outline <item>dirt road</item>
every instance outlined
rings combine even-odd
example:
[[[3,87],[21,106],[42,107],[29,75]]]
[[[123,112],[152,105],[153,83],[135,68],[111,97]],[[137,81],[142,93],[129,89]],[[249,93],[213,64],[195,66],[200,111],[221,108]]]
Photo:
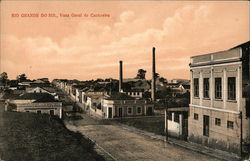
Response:
[[[148,137],[132,132],[123,128],[119,127],[119,125],[110,124],[106,122],[102,122],[101,120],[96,120],[86,115],[82,115],[83,119],[76,121],[66,121],[65,123],[68,128],[73,131],[78,131],[82,133],[93,140],[115,158],[120,161],[132,161],[136,160],[151,161],[212,161],[216,161],[217,159],[195,152],[185,149],[175,145],[167,144],[161,141],[153,140]]]

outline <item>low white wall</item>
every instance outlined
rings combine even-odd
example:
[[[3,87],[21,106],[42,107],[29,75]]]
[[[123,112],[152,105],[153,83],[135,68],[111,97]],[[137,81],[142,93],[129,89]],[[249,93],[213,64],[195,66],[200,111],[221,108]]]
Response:
[[[171,120],[168,120],[168,130],[169,134],[173,136],[178,137],[180,136],[180,124]]]
[[[97,110],[90,108],[90,114],[96,116],[94,117],[102,118],[103,116],[103,112],[99,109],[95,109]]]

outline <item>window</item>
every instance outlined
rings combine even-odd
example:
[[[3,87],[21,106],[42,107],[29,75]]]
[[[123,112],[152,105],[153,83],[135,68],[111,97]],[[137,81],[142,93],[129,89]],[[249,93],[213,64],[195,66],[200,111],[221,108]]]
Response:
[[[198,114],[196,113],[194,113],[194,120],[198,120]]]
[[[228,100],[236,100],[236,78],[234,77],[228,77]]]
[[[41,114],[41,110],[39,110],[38,109],[37,114]]]
[[[209,98],[209,78],[204,78],[203,83],[203,88],[204,98]]]
[[[234,127],[234,122],[232,121],[227,121],[227,128],[233,129]]]
[[[128,114],[132,114],[132,108],[130,107],[128,107]]]
[[[217,99],[221,99],[222,97],[222,82],[221,78],[215,78],[215,98]]]
[[[194,97],[199,97],[199,79],[198,78],[194,78]]]
[[[50,110],[50,115],[54,115],[54,110]]]
[[[215,118],[215,125],[220,126],[221,126],[221,119],[217,118]]]
[[[142,113],[141,108],[142,107],[137,107],[137,112],[138,114]]]

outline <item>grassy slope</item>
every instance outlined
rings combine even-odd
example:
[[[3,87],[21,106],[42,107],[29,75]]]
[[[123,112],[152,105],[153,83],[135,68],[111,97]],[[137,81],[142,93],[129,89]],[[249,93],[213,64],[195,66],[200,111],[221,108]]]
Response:
[[[47,115],[40,115],[29,113],[1,112],[0,117],[0,159],[3,159],[5,161],[42,161],[40,160],[49,161],[65,161],[96,160],[105,160],[94,151],[93,150],[93,145],[90,141],[86,139],[79,133],[75,133],[68,130],[64,127],[63,123],[59,119],[55,118],[51,118]]]

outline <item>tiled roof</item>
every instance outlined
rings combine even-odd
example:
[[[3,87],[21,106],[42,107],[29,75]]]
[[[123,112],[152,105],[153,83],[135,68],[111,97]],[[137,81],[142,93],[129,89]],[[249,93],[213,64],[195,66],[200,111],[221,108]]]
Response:
[[[136,99],[132,97],[127,95],[127,94],[116,92],[118,93],[113,93],[110,95],[111,96],[105,99],[109,100],[132,100]]]
[[[40,103],[44,102],[42,103],[49,102],[58,102],[58,101],[54,99],[54,97],[50,95],[45,95],[47,96],[44,96],[40,98],[33,102],[34,103],[42,102]]]
[[[21,95],[17,98],[15,99],[24,100],[37,100],[34,102],[57,102],[52,95],[51,95],[47,93],[26,93]]]
[[[18,95],[20,94],[7,93],[5,93],[2,98],[5,99],[15,99],[20,96]]]
[[[186,89],[190,89],[190,85],[181,85]]]
[[[40,87],[43,89],[51,93],[55,93],[57,91],[52,87]]]

